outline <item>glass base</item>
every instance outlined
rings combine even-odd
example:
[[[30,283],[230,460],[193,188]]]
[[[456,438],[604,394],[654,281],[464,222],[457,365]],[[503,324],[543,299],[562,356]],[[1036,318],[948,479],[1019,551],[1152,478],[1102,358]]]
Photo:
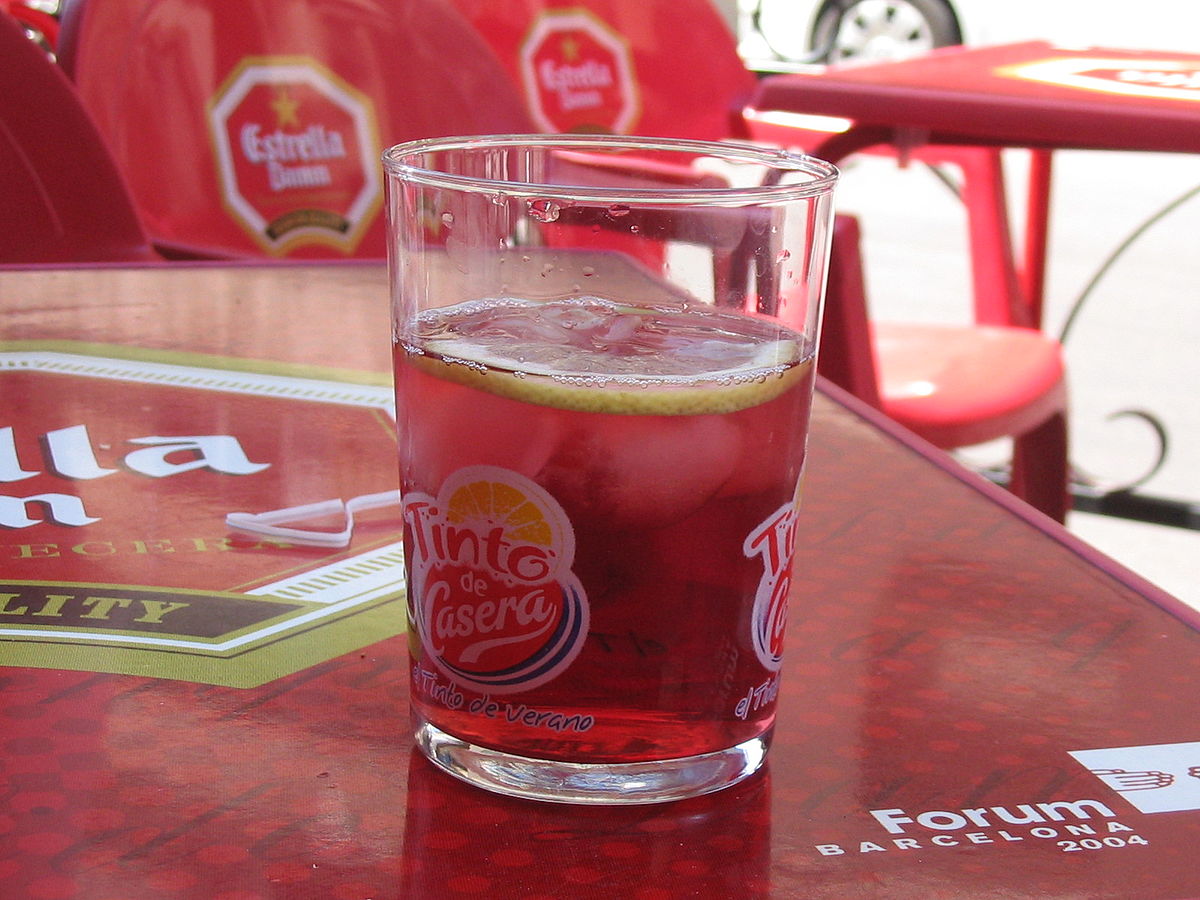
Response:
[[[525,757],[477,746],[448,734],[418,717],[415,723],[415,743],[435,765],[463,781],[494,792],[527,799],[565,803],[603,805],[631,805],[673,801],[721,790],[746,779],[763,765],[770,741],[771,731],[727,749],[683,758],[625,763],[575,763]]]

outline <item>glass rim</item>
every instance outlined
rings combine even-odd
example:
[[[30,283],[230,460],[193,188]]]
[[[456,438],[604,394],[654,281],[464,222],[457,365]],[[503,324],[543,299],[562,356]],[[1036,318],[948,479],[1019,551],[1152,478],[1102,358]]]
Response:
[[[840,175],[834,164],[802,153],[748,143],[634,136],[562,133],[558,134],[515,134],[460,136],[418,139],[397,144],[382,152],[382,163],[388,175],[425,185],[524,198],[589,201],[651,203],[669,205],[743,205],[815,198],[831,193]],[[646,187],[622,185],[562,184],[510,180],[444,172],[420,163],[420,155],[435,151],[484,149],[556,148],[580,153],[601,152],[615,159],[618,152],[639,153],[672,152],[731,163],[762,167],[783,175],[798,174],[806,176],[805,181],[719,186],[664,184]]]

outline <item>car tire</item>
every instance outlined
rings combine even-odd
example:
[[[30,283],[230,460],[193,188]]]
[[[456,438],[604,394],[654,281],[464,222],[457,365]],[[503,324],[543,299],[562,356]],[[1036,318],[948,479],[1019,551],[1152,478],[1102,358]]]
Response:
[[[833,63],[905,58],[923,53],[935,48],[961,43],[962,35],[954,11],[944,0],[828,0],[819,13],[813,26],[812,47],[823,61]]]

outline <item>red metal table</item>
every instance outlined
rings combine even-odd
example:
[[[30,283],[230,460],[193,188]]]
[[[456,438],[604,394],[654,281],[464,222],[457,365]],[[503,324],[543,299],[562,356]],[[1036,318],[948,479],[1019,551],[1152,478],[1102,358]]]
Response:
[[[764,78],[750,104],[749,121],[767,121],[778,111],[846,118],[846,128],[815,147],[814,154],[835,160],[875,144],[890,144],[903,148],[925,144],[1021,147],[1034,148],[1020,285],[1030,324],[1040,323],[1044,283],[1052,151],[1063,149],[1200,153],[1200,55],[1101,48],[1071,49],[1034,41],[977,48],[947,48],[919,58],[859,66],[834,67]]]
[[[400,534],[386,514],[362,522],[346,550],[303,548],[229,536],[223,513],[388,488],[395,449],[386,411],[388,358],[385,274],[379,266],[332,265],[0,271],[0,465],[5,497],[73,496],[90,521],[71,524],[67,501],[25,503],[21,515],[0,502],[7,524],[0,540],[0,896],[36,900],[383,898],[968,897],[1179,898],[1200,896],[1200,750],[1199,616],[829,388],[816,405],[780,716],[768,770],[728,792],[670,805],[610,810],[535,804],[488,795],[444,777],[414,753],[405,729],[408,677],[394,550]],[[614,654],[646,649],[610,636]]]

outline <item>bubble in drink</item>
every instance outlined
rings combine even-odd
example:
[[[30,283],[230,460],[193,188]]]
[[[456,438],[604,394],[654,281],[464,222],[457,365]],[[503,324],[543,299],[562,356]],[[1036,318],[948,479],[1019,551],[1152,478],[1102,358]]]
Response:
[[[529,200],[527,204],[530,215],[538,221],[544,223],[549,223],[557,220],[561,212],[561,204],[552,200],[544,199]]]
[[[594,297],[558,301],[482,300],[424,313],[396,347],[396,371],[408,572],[413,701],[421,717],[444,731],[481,746],[524,756],[572,761],[627,762],[684,757],[727,748],[765,733],[773,721],[813,372],[811,349],[800,335],[769,321],[724,311],[627,306]]]

